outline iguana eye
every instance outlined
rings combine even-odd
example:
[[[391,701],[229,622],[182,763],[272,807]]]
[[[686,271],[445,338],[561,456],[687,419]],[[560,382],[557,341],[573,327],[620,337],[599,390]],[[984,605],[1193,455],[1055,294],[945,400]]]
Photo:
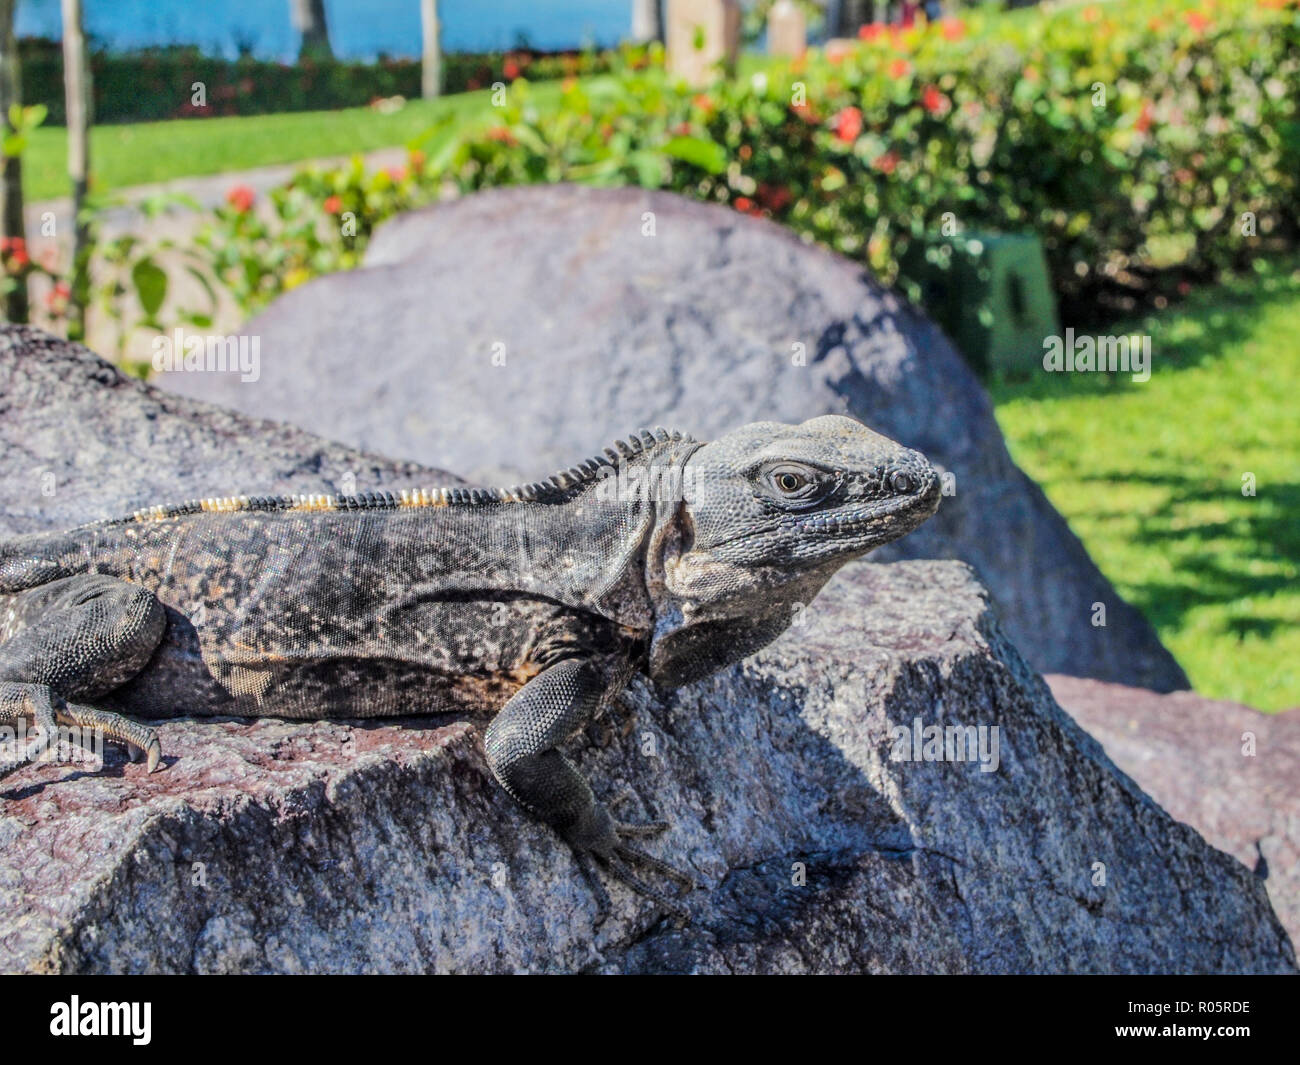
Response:
[[[826,477],[818,470],[794,463],[782,463],[763,470],[761,479],[769,494],[781,503],[811,505],[819,501],[831,486],[826,483]]]
[[[893,473],[890,479],[890,485],[893,491],[900,494],[909,493],[913,488],[913,480],[906,472],[898,471]]]

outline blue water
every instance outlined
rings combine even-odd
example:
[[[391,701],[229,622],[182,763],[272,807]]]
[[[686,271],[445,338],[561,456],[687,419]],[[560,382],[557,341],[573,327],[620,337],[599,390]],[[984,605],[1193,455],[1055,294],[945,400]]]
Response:
[[[290,21],[290,0],[83,0],[87,32],[100,43],[118,49],[175,43],[198,45],[208,51],[234,57],[242,44],[262,58],[295,58],[299,39]],[[610,44],[629,34],[632,0],[440,0],[439,9],[445,51],[501,50],[515,46],[523,35],[534,48],[551,49]],[[396,56],[419,56],[421,33],[418,0],[326,0],[326,13],[333,50],[340,56],[370,60],[380,53]],[[60,0],[18,0],[16,26],[19,36],[60,37]]]

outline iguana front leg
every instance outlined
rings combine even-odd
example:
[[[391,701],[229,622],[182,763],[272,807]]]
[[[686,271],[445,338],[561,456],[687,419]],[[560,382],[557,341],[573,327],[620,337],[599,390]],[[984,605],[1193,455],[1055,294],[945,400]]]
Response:
[[[143,669],[159,644],[165,627],[165,610],[148,590],[106,575],[84,574],[56,580],[9,596],[0,625],[0,725],[28,715],[41,732],[9,770],[36,758],[53,742],[56,723],[97,730],[105,737],[123,743],[146,758],[149,772],[157,767],[161,752],[155,731],[116,714],[69,700],[92,699],[112,691]]]
[[[618,880],[651,899],[678,918],[686,918],[683,906],[645,883],[630,867],[636,863],[689,888],[696,886],[695,880],[629,843],[628,839],[656,834],[668,828],[666,822],[634,826],[616,821],[597,799],[579,770],[558,750],[558,744],[595,717],[603,705],[622,685],[611,685],[608,672],[591,661],[565,660],[549,667],[523,686],[510,700],[487,729],[485,743],[488,763],[495,777],[514,798],[557,831],[573,849],[597,896],[603,918],[610,904],[593,866],[597,863]]]

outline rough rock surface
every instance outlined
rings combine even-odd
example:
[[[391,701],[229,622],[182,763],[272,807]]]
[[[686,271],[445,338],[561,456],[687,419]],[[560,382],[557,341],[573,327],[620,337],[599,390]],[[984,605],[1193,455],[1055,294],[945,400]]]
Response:
[[[1215,846],[1237,857],[1264,879],[1272,904],[1293,942],[1300,938],[1300,717],[1300,709],[1270,716],[1242,704],[1205,698],[1188,691],[1166,694],[1067,676],[1051,675],[1046,678],[1057,701],[1090,733],[1101,742],[1109,756],[1175,818],[1192,826]]]
[[[519,812],[489,777],[481,754],[480,721],[446,718],[360,723],[207,721],[161,723],[166,769],[151,776],[112,753],[103,773],[59,763],[22,767],[0,781],[0,969],[58,971],[927,971],[1295,971],[1295,956],[1256,876],[1157,807],[1067,715],[1000,632],[985,595],[967,567],[954,562],[857,563],[805,611],[801,623],[761,655],[666,698],[638,682],[610,715],[570,748],[599,791],[629,817],[669,813],[675,825],[653,848],[691,866],[707,887],[694,897],[697,920],[680,931],[660,920],[650,904],[616,887],[611,918],[595,928],[595,904],[565,846]],[[144,477],[176,477],[179,496],[207,464],[270,465],[280,487],[321,488],[322,468],[364,466],[381,481],[410,475],[278,426],[246,422],[123,380],[86,353],[8,331],[0,342],[2,461],[0,531],[96,516],[104,499],[133,499]],[[935,724],[999,727],[997,771],[965,761],[894,761],[890,727]],[[79,490],[47,514],[26,501],[25,467],[39,467]]]
[[[30,327],[0,325],[0,478],[3,494],[0,534],[69,527],[91,520],[125,515],[144,505],[215,496],[271,494],[295,491],[338,492],[347,484],[357,491],[423,486],[430,482],[429,467],[361,453],[289,426],[248,417],[159,391],[125,376],[84,347],[65,344]],[[437,483],[462,483],[459,477],[436,471]]]
[[[1188,687],[1185,676],[1142,617],[1119,598],[1043,494],[1010,460],[984,391],[940,332],[844,259],[803,243],[779,226],[658,192],[550,186],[496,190],[398,218],[377,232],[364,270],[325,277],[291,292],[244,328],[261,343],[261,379],[251,384],[221,373],[172,373],[161,385],[264,417],[281,418],[350,444],[409,459],[442,464],[483,482],[531,480],[570,465],[639,425],[659,423],[707,438],[755,420],[798,421],[841,410],[920,451],[955,475],[955,494],[923,529],[882,553],[881,559],[955,557],[974,564],[993,595],[1010,636],[1037,668],[1169,690]],[[1090,624],[1096,602],[1107,604],[1108,626]],[[647,212],[654,214],[654,236],[642,236]]]

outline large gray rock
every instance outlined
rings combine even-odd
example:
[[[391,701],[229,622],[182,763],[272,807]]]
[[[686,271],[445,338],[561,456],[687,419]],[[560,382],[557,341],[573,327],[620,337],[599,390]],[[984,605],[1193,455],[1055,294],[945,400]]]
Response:
[[[1250,866],[1265,883],[1275,910],[1294,943],[1300,935],[1300,714],[1300,710],[1270,715],[1237,703],[1207,699],[1189,691],[1166,694],[1054,674],[1046,678],[1056,699],[1084,728],[1102,743],[1108,755],[1175,818],[1190,824],[1210,842]]]
[[[244,328],[261,342],[261,378],[247,383],[230,374],[173,374],[160,384],[259,416],[284,419],[351,444],[404,458],[441,463],[480,481],[533,479],[572,464],[639,425],[660,423],[708,438],[755,419],[797,422],[830,412],[846,412],[923,453],[955,474],[955,494],[924,529],[881,552],[879,559],[957,557],[974,565],[992,592],[1011,637],[1037,668],[1168,690],[1188,687],[1186,677],[1141,616],[1120,599],[1044,496],[1010,460],[983,389],[939,332],[846,260],[802,243],[782,227],[659,192],[551,186],[496,190],[401,217],[377,232],[364,270],[324,277],[288,294]],[[1094,603],[1107,606],[1107,626],[1093,627]],[[652,213],[654,236],[641,235]]]
[[[567,850],[552,833],[527,819],[491,780],[481,753],[480,721],[446,717],[389,722],[167,721],[159,727],[168,765],[153,776],[113,755],[102,774],[59,765],[26,766],[0,781],[0,969],[30,971],[767,971],[798,972],[1295,971],[1294,953],[1256,876],[1156,806],[1062,710],[1004,636],[968,567],[950,561],[853,566],[809,607],[798,627],[750,661],[665,698],[638,681],[603,724],[570,747],[599,790],[632,817],[669,813],[674,829],[652,847],[690,865],[708,887],[696,895],[697,921],[679,931],[664,924],[645,901],[615,888],[613,914],[597,929],[595,904]],[[244,478],[272,487],[320,491],[336,462],[392,485],[413,474],[268,423],[256,424],[125,381],[86,352],[14,330],[0,332],[3,532],[96,517],[107,499],[137,502],[143,482],[168,499],[189,494],[196,470],[242,463]],[[969,762],[895,760],[890,728],[918,723],[999,728],[997,771]],[[39,467],[76,489],[46,512],[28,502],[24,469]]]

